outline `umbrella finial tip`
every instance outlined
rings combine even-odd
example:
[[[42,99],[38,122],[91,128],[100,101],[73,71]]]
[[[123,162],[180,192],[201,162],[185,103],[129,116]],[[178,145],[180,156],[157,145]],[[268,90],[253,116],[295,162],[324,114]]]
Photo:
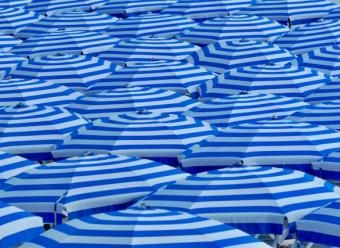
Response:
[[[84,151],[82,155],[85,156],[90,156],[94,155],[94,153],[89,151]]]
[[[140,208],[146,210],[147,209],[151,209],[151,207],[144,202],[142,202],[139,206]]]
[[[278,118],[278,116],[277,115],[273,115],[272,118],[272,120],[277,120]]]
[[[14,107],[15,109],[27,107],[27,105],[25,103],[21,102],[17,103]]]
[[[242,92],[241,90],[239,94],[242,95],[248,94],[248,91],[246,90],[242,90]]]
[[[151,112],[144,108],[138,110],[137,109],[136,114],[146,114],[151,113]]]

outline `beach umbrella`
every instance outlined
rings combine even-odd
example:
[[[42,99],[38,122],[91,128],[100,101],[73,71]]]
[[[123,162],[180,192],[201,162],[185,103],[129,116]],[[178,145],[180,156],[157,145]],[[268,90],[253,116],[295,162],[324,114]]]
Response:
[[[302,64],[309,67],[313,68],[336,77],[340,77],[340,44],[336,45],[328,46],[322,48],[314,49],[311,51],[307,53],[302,54],[301,56]]]
[[[162,188],[143,199],[138,203],[153,207],[187,212],[226,223],[252,234],[269,234],[282,235],[284,240],[289,231],[294,231],[294,225],[297,220],[316,209],[340,197],[339,189],[326,181],[300,171],[273,167],[255,167],[228,168],[201,173],[177,181]]]
[[[109,1],[105,4],[95,9],[96,12],[103,13],[112,15],[116,15],[124,17],[128,16],[137,15],[149,12],[158,12],[163,9],[176,2],[178,1],[176,0],[123,0],[121,1]]]
[[[282,48],[287,49],[292,53],[298,55],[311,51],[318,48],[330,45],[340,42],[340,20],[323,20],[321,19],[317,21],[312,23],[297,27],[290,32],[282,36],[274,42],[274,43]]]
[[[138,38],[120,41],[112,48],[108,50],[102,52],[98,54],[98,56],[111,61],[118,64],[124,64],[127,62],[142,62],[156,60],[183,60],[188,57],[192,53],[198,51],[200,48],[187,42],[163,38],[153,37],[151,38]]]
[[[337,247],[340,243],[340,235],[339,231],[340,227],[340,200],[337,200],[322,207],[309,214],[303,218],[297,221],[296,225],[297,233],[297,239],[302,242],[311,242],[326,245],[330,247]]]
[[[59,145],[53,153],[55,158],[62,158],[80,155],[85,151],[96,153],[103,153],[112,152],[123,155],[146,158],[172,165],[178,165],[177,156],[194,144],[213,134],[217,133],[217,129],[204,122],[182,115],[155,113],[144,111],[137,111],[139,112],[123,114],[95,120],[88,125],[84,126],[68,136],[63,143]]]
[[[190,88],[195,88],[209,80],[215,78],[215,75],[204,68],[184,61],[155,60],[157,61],[140,62],[132,63],[128,62],[123,66],[117,68],[116,71],[107,77],[96,82],[89,87],[89,91],[98,91],[115,89],[121,87],[150,87],[176,91],[180,93],[186,93]]]
[[[0,110],[0,128],[1,132],[0,143],[0,150],[23,156],[29,159],[38,160],[47,160],[51,158],[50,154],[55,144],[62,142],[66,135],[72,131],[89,122],[78,115],[57,107],[37,106],[28,106],[24,104],[19,104],[14,106],[2,107]]]
[[[0,51],[0,79],[4,78],[9,75],[10,72],[15,69],[17,65],[27,60],[24,58],[11,53],[3,52]]]
[[[37,79],[32,79],[12,78],[10,79],[6,79],[0,80],[0,106],[12,106],[21,103],[28,105],[44,105],[58,107],[65,107],[72,103],[78,98],[82,96],[82,94],[78,92],[59,84],[44,81]]]
[[[0,232],[1,236],[0,245],[2,247],[17,247],[21,244],[25,242],[30,241],[44,231],[43,226],[42,219],[18,208],[7,204],[0,201]]]
[[[290,26],[293,24],[306,23],[324,16],[328,14],[329,11],[337,7],[336,3],[326,0],[260,0],[251,5],[243,9],[240,13],[252,14],[259,16],[264,16],[289,25]]]
[[[336,151],[331,153],[319,160],[312,163],[314,172],[314,174],[324,179],[335,183],[339,183],[340,181],[340,154],[339,149]]]
[[[197,90],[201,100],[204,100],[219,97],[224,97],[233,94],[238,94],[244,92],[267,94],[274,94],[303,100],[307,96],[318,89],[325,84],[330,82],[329,76],[307,67],[297,66],[289,63],[287,64],[270,64],[249,66],[237,68],[228,71],[212,80],[200,85]]]
[[[63,220],[70,219],[90,214],[111,210],[118,210],[124,208],[168,183],[171,183],[188,175],[175,168],[152,161],[128,157],[103,154],[105,155],[95,155],[71,158],[34,168],[18,175],[6,181],[3,185],[3,189],[0,194],[0,198],[4,201],[13,205],[20,207],[37,215],[43,217],[45,223],[59,223]]]
[[[199,25],[184,31],[177,36],[181,40],[200,45],[212,44],[213,43],[220,40],[239,40],[245,38],[252,40],[255,40],[272,42],[279,37],[289,31],[288,28],[272,20],[262,17],[247,15],[241,15],[233,14],[235,15],[221,17],[205,21]]]
[[[276,45],[274,45],[264,42],[243,39],[241,40],[232,41],[224,40],[218,41],[190,54],[186,59],[188,62],[203,66],[209,70],[217,73],[221,73],[234,68],[255,65],[270,63],[286,63],[295,59],[294,55]]]
[[[23,78],[32,78],[44,80],[54,83],[63,85],[77,90],[84,91],[95,81],[106,77],[112,73],[115,69],[115,65],[108,61],[95,57],[87,55],[57,54],[59,55],[51,55],[30,59],[16,67],[16,68],[10,75]]]
[[[179,15],[159,14],[155,14],[151,13],[142,15],[129,17],[126,19],[122,19],[114,24],[108,29],[107,34],[122,39],[127,39],[148,36],[158,37],[171,38],[184,30],[192,27],[198,24],[196,22],[188,18]]]
[[[244,248],[269,248],[269,246],[261,242],[241,231],[216,221],[181,212],[156,209],[130,208],[130,209],[93,215],[69,221],[52,229],[38,237],[32,241],[24,244],[21,248],[36,247],[54,247],[83,246],[85,243],[90,246],[125,247],[135,248],[140,247],[150,248],[155,247],[160,248],[177,247],[181,248],[188,247],[193,247],[208,248],[212,247],[219,248],[233,247]]]
[[[69,31],[61,30],[59,31],[45,34],[37,35],[33,37],[27,39],[23,42],[14,47],[11,52],[21,56],[33,57],[50,55],[61,54],[73,53],[80,54],[88,54],[100,52],[107,50],[114,46],[119,40],[110,36],[96,32],[88,31]]]
[[[306,97],[304,101],[308,103],[313,104],[324,102],[327,102],[340,99],[340,78],[331,78],[331,81],[322,86],[311,94]]]
[[[0,33],[0,52],[7,52],[12,48],[18,44],[22,42],[22,41],[9,35],[1,35]]]
[[[326,127],[307,123],[272,119],[274,120],[262,120],[254,122],[242,123],[222,130],[214,136],[209,137],[189,149],[179,156],[182,167],[187,171],[191,172],[204,171],[216,168],[231,166],[238,166],[242,165],[253,166],[259,165],[264,166],[275,166],[289,168],[299,169],[306,172],[311,172],[311,163],[318,160],[339,148],[340,142],[340,133]]]
[[[323,18],[325,19],[334,19],[339,20],[340,18],[340,7],[336,7],[338,8],[333,9],[328,15]]]
[[[45,18],[39,21],[29,25],[18,33],[17,32],[16,37],[24,38],[28,38],[34,36],[42,34],[46,34],[48,32],[54,32],[62,30],[78,30],[89,31],[104,32],[111,25],[118,20],[118,18],[103,14],[99,14],[95,12],[90,12],[72,11],[70,12],[65,12],[53,15]]]
[[[1,6],[3,5],[3,4],[1,0],[0,1],[0,33],[5,34],[12,34],[14,35],[19,31],[29,25],[37,21],[43,17],[39,15],[40,14],[28,10],[24,8],[10,8]],[[17,2],[15,1],[10,0],[12,1],[4,0],[9,3],[13,2]]]
[[[83,96],[78,99],[68,106],[68,110],[78,113],[89,119],[95,119],[109,117],[115,114],[123,114],[127,112],[134,112],[142,110],[146,110],[164,113],[173,113],[180,114],[199,104],[192,99],[174,92],[161,89],[153,88],[132,87],[130,88],[118,88],[114,90],[101,92]]]
[[[161,13],[167,14],[180,15],[187,17],[191,19],[201,19],[212,18],[216,17],[223,16],[236,12],[245,7],[250,5],[254,1],[250,0],[205,0],[201,1],[197,0],[181,0],[173,4],[161,11]]]
[[[200,119],[216,126],[223,128],[251,121],[268,119],[274,116],[280,118],[288,116],[306,106],[307,104],[298,100],[291,98],[268,94],[244,93],[246,94],[237,94],[222,98],[215,98],[199,104],[184,113],[185,115]]]
[[[27,6],[27,4],[31,2],[31,0],[9,0],[11,1],[7,0],[0,0],[0,8],[23,8]]]

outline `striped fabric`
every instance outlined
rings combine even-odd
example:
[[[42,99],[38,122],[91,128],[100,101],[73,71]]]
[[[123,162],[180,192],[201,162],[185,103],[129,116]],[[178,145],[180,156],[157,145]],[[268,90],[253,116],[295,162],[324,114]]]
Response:
[[[197,0],[182,0],[175,3],[164,9],[161,13],[167,14],[171,14],[180,15],[193,19],[201,19],[218,17],[227,15],[231,13],[236,12],[245,7],[250,5],[254,1],[250,0],[205,0],[201,1]]]
[[[118,88],[114,90],[97,93],[84,96],[78,99],[72,104],[67,107],[70,111],[78,113],[89,119],[94,119],[106,117],[109,117],[115,114],[123,114],[127,112],[133,112],[141,110],[146,110],[164,113],[173,113],[180,114],[199,104],[190,98],[171,91],[154,88],[148,88],[134,87],[132,88]]]
[[[184,30],[192,27],[198,24],[195,21],[179,15],[157,14],[147,14],[143,15],[135,16],[125,19],[122,19],[117,22],[111,26],[107,33],[112,36],[122,39],[127,39],[148,36],[171,38]]]
[[[322,86],[314,92],[305,98],[305,101],[309,103],[314,104],[322,102],[326,102],[340,99],[340,78],[332,78],[330,82]]]
[[[200,104],[194,107],[188,111],[184,112],[185,115],[200,119],[221,128],[239,124],[251,121],[268,119],[274,116],[277,117],[283,117],[288,116],[306,106],[306,103],[290,98],[267,94],[258,94],[251,93],[247,94],[231,95],[224,98],[215,98]]]
[[[325,19],[334,19],[339,20],[340,18],[340,7],[336,7],[338,8],[333,9],[328,15],[323,18]]]
[[[306,242],[310,242],[327,245],[327,246],[334,247],[338,246],[340,243],[340,235],[339,231],[340,227],[340,200],[337,200],[313,212],[297,222],[297,238],[301,241]]]
[[[44,231],[42,221],[40,217],[34,216],[29,213],[22,210],[16,207],[7,204],[3,202],[0,202],[0,246],[5,248],[17,247],[24,242],[30,241]]]
[[[38,20],[42,18],[43,17],[36,13],[23,8],[3,8],[2,4],[3,4],[1,0],[0,1],[0,29],[2,34],[15,34],[22,29],[31,24],[38,21]],[[16,2],[13,0],[9,1],[5,0],[7,2]]]
[[[11,52],[21,56],[34,57],[47,55],[72,53],[81,54],[79,53],[85,54],[96,53],[104,51],[109,49],[115,45],[119,40],[108,35],[95,32],[85,31],[66,31],[62,30],[55,32],[35,36],[26,40],[12,49]]]
[[[57,84],[61,84],[84,92],[94,81],[104,78],[111,74],[115,69],[115,65],[108,61],[87,55],[76,55],[66,54],[64,55],[53,55],[33,58],[19,65],[10,75],[23,78],[36,78],[49,81]]]
[[[286,63],[295,59],[295,57],[286,50],[280,48],[279,46],[270,44],[264,42],[241,39],[243,40],[231,41],[221,40],[200,49],[200,50],[193,53],[186,59],[189,62],[197,64],[207,68],[209,70],[218,73],[222,73],[228,70],[239,67],[270,63]]]
[[[329,76],[322,73],[316,70],[311,69],[307,67],[296,66],[289,63],[285,65],[279,64],[271,64],[250,66],[237,68],[230,70],[214,79],[202,84],[198,89],[198,93],[200,96],[200,100],[203,100],[218,97],[224,97],[231,94],[238,94],[245,91],[253,93],[270,94],[275,94],[302,100],[307,96],[325,84],[330,82]]]
[[[274,120],[276,119],[244,123],[225,129],[216,135],[208,138],[201,142],[197,145],[192,147],[180,156],[181,163],[184,169],[191,172],[202,171],[215,168],[238,165],[257,165],[276,166],[299,169],[307,172],[311,172],[311,163],[338,149],[340,145],[340,133],[326,127],[301,122],[295,122],[288,120]]]
[[[118,20],[118,18],[103,14],[99,14],[94,12],[87,12],[74,11],[70,12],[66,12],[50,16],[28,26],[23,30],[16,34],[17,37],[26,38],[42,34],[49,32],[55,32],[62,29],[69,30],[75,30],[94,31],[101,32],[105,31],[111,25]]]
[[[217,133],[216,129],[207,123],[182,115],[174,115],[146,112],[148,111],[138,111],[140,112],[117,115],[107,118],[98,119],[69,135],[62,144],[57,147],[53,154],[56,158],[80,155],[85,151],[100,153],[112,152],[123,155],[147,158],[173,165],[178,165],[177,156],[194,144],[209,136]]]
[[[320,20],[303,26],[298,27],[294,29],[290,32],[284,35],[275,41],[275,44],[283,48],[287,49],[294,54],[298,55],[307,52],[311,51],[318,48],[330,45],[334,43],[340,43],[340,20],[324,20]]]
[[[17,39],[12,36],[8,35],[4,35],[0,34],[0,52],[7,52],[16,45],[22,42],[21,40]]]
[[[13,78],[4,80],[6,79],[0,81],[0,106],[8,106],[15,105],[20,103],[24,103],[28,105],[44,105],[58,107],[63,107],[67,106],[72,103],[78,98],[83,95],[78,92],[64,86],[57,84],[37,79],[29,79]]]
[[[256,240],[252,237],[236,229],[216,221],[203,218],[186,213],[157,209],[145,209],[134,208],[120,211],[104,213],[85,217],[67,222],[43,234],[32,241],[23,245],[22,248],[65,247],[86,245],[96,247],[121,247],[140,248],[138,247],[150,248],[155,247],[160,248],[179,247],[177,248],[194,247],[199,247],[206,248],[210,247],[219,248],[235,247],[240,248],[270,248],[267,245]]]
[[[67,134],[88,122],[84,119],[77,115],[60,108],[40,106],[27,106],[23,104],[19,104],[14,106],[0,108],[0,128],[1,132],[0,143],[0,150],[23,156],[29,159],[38,160],[46,160],[51,159],[50,152],[55,144],[61,143]]]
[[[17,65],[25,61],[27,60],[23,57],[17,56],[11,53],[7,53],[3,52],[0,51],[0,79],[2,79],[9,75],[10,72],[15,69]]]
[[[11,1],[7,0],[0,0],[0,8],[23,8],[27,6],[31,1],[32,0],[9,0]]]
[[[281,234],[290,227],[294,230],[293,226],[295,221],[319,207],[324,205],[335,199],[339,199],[340,195],[337,188],[333,185],[321,179],[299,171],[272,167],[258,167],[229,168],[211,171],[203,173],[180,180],[161,189],[142,200],[139,204],[143,204],[153,207],[185,211],[205,217],[217,220],[231,225],[249,233],[254,234],[268,233],[273,234]]]
[[[267,41],[273,41],[290,30],[288,28],[276,22],[263,17],[247,15],[240,15],[234,14],[234,15],[217,18],[203,22],[200,25],[187,30],[178,35],[178,39],[200,45],[210,44],[220,40],[238,40],[243,38],[247,38],[252,40]]]
[[[179,170],[167,165],[160,164],[152,161],[113,155],[95,155],[93,156],[77,157],[34,168],[8,180],[3,185],[3,190],[0,194],[2,200],[43,217],[45,223],[54,223],[73,218],[85,215],[116,209],[122,209],[140,198],[145,196],[168,183],[171,183],[188,175]]]
[[[314,172],[314,174],[326,180],[328,180],[336,183],[340,183],[340,153],[338,148],[338,151],[333,152],[328,155],[328,156],[324,157],[320,160],[312,163]]]
[[[310,67],[331,75],[331,76],[340,77],[340,43],[337,45],[327,46],[322,48],[314,49],[311,51],[307,53],[302,54],[301,57],[303,65]]]
[[[109,60],[115,63],[121,64],[125,64],[127,62],[139,62],[157,60],[183,60],[188,57],[190,53],[197,52],[200,48],[197,46],[195,46],[187,42],[179,41],[174,39],[156,38],[137,38],[135,39],[131,39],[118,42],[114,47],[109,50],[100,53],[98,56]]]
[[[175,61],[159,60],[157,61],[150,61],[146,63],[141,62],[139,63],[128,63],[124,66],[119,68],[112,74],[104,79],[94,83],[89,89],[91,91],[112,90],[120,87],[150,87],[176,91],[183,94],[191,88],[195,88],[209,80],[215,78],[215,75],[204,68],[182,61]]]

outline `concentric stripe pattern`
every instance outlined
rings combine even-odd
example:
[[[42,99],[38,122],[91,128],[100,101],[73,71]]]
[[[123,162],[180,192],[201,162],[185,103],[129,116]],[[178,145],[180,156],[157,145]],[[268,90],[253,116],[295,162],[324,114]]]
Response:
[[[340,78],[332,78],[330,82],[322,86],[314,92],[306,97],[305,101],[312,104],[323,102],[327,102],[340,99]]]
[[[22,42],[21,40],[17,39],[12,36],[8,35],[4,35],[0,34],[0,52],[7,52],[12,48],[18,44]]]
[[[0,52],[0,79],[4,78],[10,74],[10,72],[16,68],[16,66],[25,61],[27,60],[24,58],[11,53]]]
[[[315,174],[320,177],[326,180],[328,180],[335,183],[339,183],[340,181],[340,154],[339,150],[329,154],[328,156],[324,157],[320,160],[315,162],[313,162],[313,169]]]

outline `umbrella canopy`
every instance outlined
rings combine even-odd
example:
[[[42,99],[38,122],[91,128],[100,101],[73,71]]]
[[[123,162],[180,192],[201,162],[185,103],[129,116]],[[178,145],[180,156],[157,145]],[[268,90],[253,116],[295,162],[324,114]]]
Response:
[[[17,39],[12,36],[8,35],[4,35],[0,34],[0,52],[7,52],[12,48],[18,44],[22,42],[21,40]]]
[[[172,39],[160,38],[152,37],[154,38],[139,38],[126,40],[118,42],[114,47],[108,50],[98,54],[98,56],[109,60],[115,63],[121,64],[125,64],[127,62],[142,62],[156,60],[183,60],[188,57],[190,53],[197,52],[200,48],[187,42]]]
[[[66,12],[47,17],[43,19],[28,26],[15,35],[18,37],[27,38],[49,32],[55,32],[62,29],[69,30],[75,30],[94,31],[101,32],[105,31],[111,25],[118,20],[118,18],[103,14],[99,14],[95,12],[89,12],[74,11],[70,12]]]
[[[229,168],[202,173],[180,180],[161,189],[143,199],[140,204],[144,204],[148,206],[183,211],[224,222],[252,234],[283,234],[290,226],[293,231],[294,222],[303,216],[320,207],[340,197],[340,193],[336,193],[337,188],[333,185],[321,179],[299,171],[272,167],[256,167]]]
[[[34,216],[29,213],[22,210],[16,207],[12,206],[0,201],[0,232],[1,236],[0,245],[2,247],[17,247],[24,242],[30,241],[44,231],[42,221],[40,217]]]
[[[270,63],[286,63],[295,59],[294,55],[276,45],[269,44],[265,42],[255,41],[244,39],[240,40],[234,41],[221,40],[202,48],[198,51],[196,51],[185,59],[189,62],[194,63],[205,67],[209,70],[218,73],[222,73],[228,70],[239,67]]]
[[[93,56],[85,55],[59,54],[61,55],[54,55],[32,58],[16,67],[16,69],[10,74],[14,76],[24,78],[36,78],[54,83],[63,85],[77,90],[84,91],[95,81],[106,77],[112,73],[115,69],[115,65],[108,61]]]
[[[318,48],[330,45],[340,42],[340,20],[324,20],[320,20],[312,23],[297,27],[290,32],[284,35],[275,41],[275,44],[283,48],[287,49],[294,54],[298,55],[307,52],[311,51]]]
[[[196,0],[182,0],[175,3],[164,9],[161,13],[167,14],[171,14],[180,15],[193,19],[201,19],[218,17],[227,15],[231,13],[236,12],[245,7],[250,5],[254,1],[250,0],[206,0],[202,1]]]
[[[235,15],[221,17],[206,21],[190,29],[184,31],[178,35],[178,39],[200,45],[212,44],[213,43],[220,40],[237,40],[245,38],[253,40],[266,41],[273,41],[290,30],[288,28],[272,20],[262,17],[247,15],[241,15],[233,14]]]
[[[183,94],[193,87],[195,88],[209,80],[215,78],[215,75],[211,72],[207,71],[205,68],[182,61],[157,60],[156,61],[129,63],[129,62],[124,66],[118,67],[116,71],[109,76],[95,83],[89,87],[89,91],[95,91],[110,90],[122,87],[150,87],[176,91]]]
[[[85,243],[90,246],[125,247],[135,248],[140,247],[150,248],[155,247],[160,248],[177,247],[179,248],[190,247],[211,248],[209,247],[222,248],[230,247],[247,248],[268,248],[270,247],[243,232],[216,221],[181,212],[158,209],[150,209],[133,208],[125,210],[105,213],[84,217],[80,219],[72,220],[53,229],[36,238],[31,242],[24,244],[21,248],[36,247],[56,247],[81,246]],[[68,232],[72,229],[72,233]]]
[[[242,67],[233,69],[199,86],[197,90],[201,100],[203,100],[218,97],[224,97],[233,94],[238,94],[241,92],[248,92],[266,94],[275,94],[302,100],[307,96],[318,89],[325,84],[330,82],[329,76],[322,73],[316,70],[311,69],[307,67],[297,66],[289,63],[287,64],[271,64]]]
[[[10,0],[12,1],[4,0],[0,0],[0,8],[23,8],[27,6],[27,4],[31,2],[31,0]]]
[[[322,244],[334,247],[338,246],[340,243],[340,235],[339,231],[340,227],[340,199],[320,208],[304,217],[296,223],[297,235],[298,240],[304,242],[311,242],[319,244]]]
[[[152,14],[148,14],[130,17],[126,19],[122,19],[112,25],[108,31],[108,35],[122,39],[127,39],[148,36],[171,38],[184,30],[192,27],[198,24],[195,21],[179,15],[158,14],[154,14],[150,13]]]
[[[22,208],[44,218],[44,223],[60,223],[62,216],[64,219],[70,219],[84,215],[116,209],[121,209],[161,187],[168,183],[171,183],[188,175],[175,168],[152,161],[113,155],[92,155],[94,156],[77,157],[64,160],[34,168],[8,180],[3,185],[3,190],[0,194],[1,199],[11,204]]]
[[[73,102],[83,94],[78,92],[64,86],[57,84],[37,79],[29,79],[13,78],[11,79],[5,79],[0,81],[0,106],[12,106],[17,104],[22,103],[29,105],[44,105],[58,107],[63,107],[67,106]]]
[[[114,90],[101,92],[84,96],[78,99],[72,104],[67,107],[70,111],[78,113],[89,119],[96,119],[105,117],[109,117],[115,114],[123,114],[127,112],[134,112],[140,110],[146,110],[164,113],[175,113],[180,114],[199,104],[190,98],[171,91],[161,89],[153,88],[131,87],[133,88],[118,88]]]
[[[314,104],[322,102],[327,102],[335,100],[339,100],[340,94],[340,78],[331,78],[331,81],[326,84],[322,86],[314,92],[305,98],[305,101],[309,103]]]
[[[311,163],[321,158],[338,149],[340,144],[340,133],[326,127],[312,124],[287,120],[277,120],[273,119],[239,124],[225,129],[214,136],[209,137],[195,146],[193,146],[180,156],[181,164],[186,171],[194,172],[229,166],[242,165],[253,165],[276,166],[288,168],[294,168],[309,172],[311,171]]]
[[[339,45],[335,45],[323,47],[322,48],[314,49],[311,51],[307,53],[302,54],[301,57],[303,65],[310,67],[331,75],[331,76],[340,77],[340,43]]]
[[[65,136],[72,131],[85,124],[89,122],[88,121],[76,114],[67,111],[61,108],[42,106],[28,106],[23,104],[19,104],[15,106],[4,107],[0,109],[0,127],[1,131],[0,146],[0,150],[20,155],[33,160],[46,160],[50,159],[50,152],[53,148],[55,144],[62,142]]]
[[[9,75],[10,72],[15,69],[17,65],[25,61],[27,60],[23,57],[17,56],[11,53],[7,53],[3,52],[0,51],[0,79],[4,78]]]
[[[328,15],[323,18],[325,19],[334,19],[339,20],[340,18],[340,7],[336,7],[338,8],[333,9]]]
[[[313,166],[314,174],[326,180],[338,183],[340,182],[340,153],[339,151],[335,151],[324,157],[320,160],[319,161],[313,162]]]
[[[178,165],[177,156],[194,144],[209,136],[217,133],[216,129],[207,123],[182,115],[174,115],[157,113],[153,113],[145,111],[139,111],[136,113],[131,113],[118,115],[107,118],[98,119],[69,135],[61,145],[57,146],[56,151],[53,152],[54,157],[58,158],[79,155],[86,151],[97,153],[113,152],[119,154],[147,158],[173,165]]]
[[[224,98],[214,98],[198,105],[188,111],[184,112],[185,115],[200,119],[208,122],[218,127],[223,128],[251,121],[268,119],[274,116],[277,117],[283,117],[288,116],[306,106],[307,104],[298,100],[275,95],[250,93],[248,94],[231,95]]]
[[[31,58],[39,56],[72,53],[81,54],[88,54],[100,52],[107,50],[114,46],[119,40],[110,36],[96,32],[84,31],[70,31],[60,30],[62,31],[53,32],[45,34],[37,35],[33,37],[29,38],[12,49],[11,52],[21,56],[26,56]]]
[[[15,34],[22,29],[31,24],[38,21],[38,20],[42,18],[43,17],[36,13],[23,8],[13,8],[3,7],[2,4],[3,4],[1,0],[0,1],[0,29],[2,34]],[[12,1],[4,0],[9,3],[13,2],[17,2],[15,1],[10,0]]]

